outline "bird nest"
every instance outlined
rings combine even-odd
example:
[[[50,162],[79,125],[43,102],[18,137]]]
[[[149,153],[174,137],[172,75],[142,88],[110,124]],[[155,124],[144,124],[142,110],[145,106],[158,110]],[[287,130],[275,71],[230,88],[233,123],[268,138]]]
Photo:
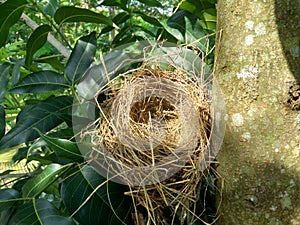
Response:
[[[99,91],[96,104],[99,111],[99,116],[92,131],[87,132],[91,139],[93,146],[93,158],[97,157],[99,166],[106,170],[111,177],[116,177],[120,182],[128,185],[131,190],[125,194],[132,197],[135,204],[136,211],[134,218],[136,224],[150,224],[150,220],[153,224],[178,224],[183,221],[177,221],[179,216],[180,220],[188,220],[190,225],[201,217],[197,210],[196,203],[199,198],[199,186],[204,173],[199,169],[199,165],[208,146],[212,127],[209,96],[202,82],[182,69],[172,66],[163,69],[159,66],[154,66],[146,62],[138,68],[118,75],[115,79],[111,80],[104,90]],[[100,93],[108,98],[104,101],[100,101]]]

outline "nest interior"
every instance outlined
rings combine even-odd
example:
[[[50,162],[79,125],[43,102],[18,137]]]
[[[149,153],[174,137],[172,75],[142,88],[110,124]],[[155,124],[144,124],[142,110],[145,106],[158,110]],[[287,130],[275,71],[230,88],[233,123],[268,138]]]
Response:
[[[100,115],[94,133],[94,151],[104,155],[108,152],[110,156],[108,164],[114,163],[110,170],[116,173],[125,180],[130,187],[130,192],[125,193],[133,198],[137,211],[141,206],[146,213],[142,219],[138,211],[134,217],[137,224],[142,224],[141,220],[158,224],[177,224],[176,219],[179,214],[187,216],[190,223],[195,220],[201,220],[199,213],[196,213],[196,203],[199,197],[199,185],[204,173],[197,168],[207,147],[209,142],[211,127],[210,105],[206,91],[197,78],[180,69],[172,67],[165,69],[144,65],[137,69],[120,75],[110,83],[104,91],[108,99],[98,104]],[[153,182],[141,183],[144,174],[149,179],[148,169],[143,173],[141,168],[150,168],[173,168],[174,172],[170,173],[163,179],[159,172],[154,171]],[[134,173],[128,176],[132,168],[139,168],[140,174]],[[137,186],[135,182],[140,182]]]

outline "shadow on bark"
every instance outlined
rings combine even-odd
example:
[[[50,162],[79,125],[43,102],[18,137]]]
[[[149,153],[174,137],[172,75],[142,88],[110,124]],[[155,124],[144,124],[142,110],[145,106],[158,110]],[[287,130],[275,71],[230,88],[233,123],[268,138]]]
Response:
[[[231,156],[233,162],[243,161],[238,168],[233,166],[233,164],[221,165],[219,166],[229,168],[224,181],[225,185],[221,184],[222,180],[218,180],[219,184],[218,187],[223,187],[222,194],[226,196],[226,200],[231,199],[231,208],[223,208],[220,212],[220,217],[217,224],[227,225],[238,224],[276,224],[280,225],[289,224],[297,224],[300,217],[294,218],[297,213],[296,209],[300,207],[299,195],[300,191],[300,181],[297,175],[297,172],[292,165],[289,169],[283,165],[280,158],[271,163],[266,161],[257,160],[253,161],[246,152],[242,155],[232,151]],[[224,139],[224,145],[228,146],[232,146],[236,140],[228,140]],[[218,196],[218,201],[222,200],[222,196]],[[228,215],[237,215],[229,219]],[[225,213],[226,219],[222,218]],[[242,193],[247,193],[247,195],[242,195]],[[233,179],[227,177],[229,176],[233,177]],[[234,208],[234,213],[231,212]]]
[[[275,7],[276,21],[280,38],[281,43],[287,60],[291,71],[293,74],[297,82],[300,82],[300,1],[296,0],[275,0]]]

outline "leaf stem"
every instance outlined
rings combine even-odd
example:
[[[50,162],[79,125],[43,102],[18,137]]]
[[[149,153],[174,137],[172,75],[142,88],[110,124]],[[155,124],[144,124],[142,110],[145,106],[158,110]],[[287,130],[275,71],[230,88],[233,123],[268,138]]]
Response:
[[[58,26],[53,22],[52,18],[49,17],[39,6],[35,1],[31,0],[30,1],[37,10],[39,12],[40,12],[51,25],[56,31],[61,38],[67,46],[71,49],[72,49],[72,47],[67,40],[63,34],[60,30]]]

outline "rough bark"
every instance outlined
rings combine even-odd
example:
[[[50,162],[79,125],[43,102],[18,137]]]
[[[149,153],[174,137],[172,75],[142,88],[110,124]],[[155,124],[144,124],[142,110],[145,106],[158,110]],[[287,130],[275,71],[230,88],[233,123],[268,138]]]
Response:
[[[225,97],[227,108],[227,128],[223,146],[217,157],[220,164],[218,171],[223,178],[224,184],[222,194],[219,199],[221,201],[219,225],[238,225],[291,224],[295,225],[300,224],[300,112],[296,107],[300,102],[300,98],[292,97],[293,91],[296,96],[300,91],[294,83],[300,76],[300,59],[299,55],[300,33],[300,1],[296,0],[218,0],[218,37],[216,67],[216,75]]]

